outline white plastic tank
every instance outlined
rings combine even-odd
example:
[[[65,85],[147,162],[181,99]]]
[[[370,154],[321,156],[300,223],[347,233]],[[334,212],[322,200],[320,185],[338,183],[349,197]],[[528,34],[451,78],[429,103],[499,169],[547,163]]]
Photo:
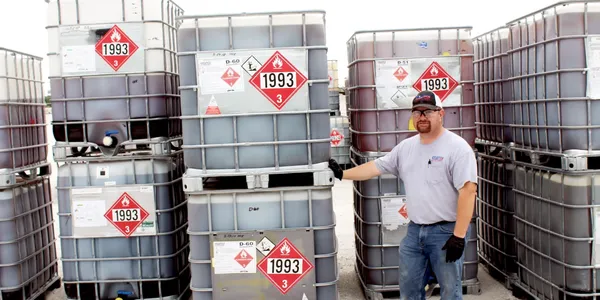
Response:
[[[178,89],[179,84],[176,54],[177,27],[179,23],[174,19],[184,12],[171,0],[106,0],[50,0],[48,6],[48,38],[53,128],[54,137],[60,142],[88,142],[103,146],[105,136],[114,136],[117,144],[123,141],[180,135],[180,99]]]
[[[512,106],[509,102],[512,98],[511,82],[508,80],[511,76],[511,66],[508,54],[508,37],[509,33],[507,27],[501,27],[473,38],[474,58],[475,93],[476,117],[477,137],[484,140],[502,143],[508,143],[512,142],[512,129],[509,127],[512,122],[513,113]]]
[[[530,166],[518,166],[515,171],[515,183],[514,187],[516,208],[515,212],[517,256],[519,267],[520,284],[546,299],[558,299],[570,295],[577,295],[579,299],[592,298],[600,285],[599,269],[600,261],[600,249],[597,245],[600,240],[600,183],[598,172],[583,174],[567,174]]]
[[[47,153],[47,140],[45,128],[45,96],[43,87],[42,66],[42,58],[10,49],[0,48],[0,169],[19,169],[46,161]]]
[[[259,168],[266,169],[312,165],[327,162],[329,154],[329,127],[327,57],[325,34],[325,16],[323,11],[301,11],[208,16],[183,16],[178,40],[181,83],[183,135],[186,165],[191,168],[212,171],[218,169],[234,170]]]
[[[0,190],[0,251],[0,297],[8,299],[34,299],[48,290],[60,287],[53,214],[52,209],[51,189],[49,176],[35,178],[32,182],[23,182],[10,188]]]
[[[555,4],[508,23],[510,29],[509,42],[509,54],[513,72],[510,80],[512,84],[514,105],[513,137],[516,144],[521,146],[544,150],[600,150],[600,117],[600,104],[597,100],[600,96],[600,86],[598,82],[600,62],[599,58],[600,40],[596,35],[600,33],[600,1],[569,1]]]
[[[315,267],[302,278],[314,276],[314,279],[295,285],[292,289],[302,289],[307,287],[307,295],[315,294],[317,300],[338,299],[338,287],[337,240],[335,234],[335,219],[331,186],[310,186],[300,178],[290,179],[272,178],[267,189],[246,189],[246,181],[239,176],[230,179],[214,178],[206,182],[202,191],[195,191],[191,185],[185,185],[199,175],[202,171],[189,169],[183,179],[188,199],[188,212],[191,217],[189,225],[193,300],[216,300],[218,296],[231,298],[243,291],[233,289],[229,292],[217,287],[241,285],[248,288],[243,289],[245,296],[253,299],[259,295],[268,299],[277,299],[281,294],[258,270],[258,264],[267,254],[252,249],[250,254],[252,261],[242,269],[233,259],[239,250],[229,249],[232,259],[228,267],[216,266],[210,261],[224,249],[218,251],[215,244],[223,241],[214,241],[216,233],[231,237],[240,237],[236,240],[253,240],[256,245],[262,244],[263,238],[244,235],[250,231],[262,236],[276,236],[289,238],[291,243],[304,250],[303,256],[314,251],[314,259],[307,259]],[[301,248],[308,246],[293,238],[295,232],[301,233],[310,230],[311,241],[305,241],[311,245],[311,249]],[[270,249],[280,242],[280,239],[270,238]],[[217,279],[217,275],[224,276]]]
[[[120,295],[135,299],[178,299],[190,292],[186,287],[190,281],[188,256],[189,252],[188,237],[186,233],[188,218],[181,180],[183,171],[182,153],[157,159],[129,158],[115,159],[111,161],[67,163],[59,167],[57,184],[64,288],[69,299],[113,299]]]
[[[418,133],[413,127],[411,116],[412,99],[422,90],[431,90],[439,96],[446,113],[443,121],[445,127],[462,137],[473,147],[476,136],[473,82],[473,47],[471,39],[471,27],[449,27],[444,28],[399,29],[364,31],[355,32],[347,42],[347,48],[349,67],[349,76],[347,100],[351,127],[353,145],[359,152],[389,152],[401,141]]]

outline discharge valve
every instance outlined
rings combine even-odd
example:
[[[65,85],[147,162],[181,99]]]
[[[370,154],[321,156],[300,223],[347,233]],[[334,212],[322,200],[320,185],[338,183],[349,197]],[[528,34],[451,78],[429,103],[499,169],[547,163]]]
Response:
[[[110,130],[105,132],[105,136],[103,139],[103,145],[106,147],[114,147],[116,144],[117,146],[118,141],[116,137],[115,137],[111,135],[116,134],[120,133],[116,130]]]

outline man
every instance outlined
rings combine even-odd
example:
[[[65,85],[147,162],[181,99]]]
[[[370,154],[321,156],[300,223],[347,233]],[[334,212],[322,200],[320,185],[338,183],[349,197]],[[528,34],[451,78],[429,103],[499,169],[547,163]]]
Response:
[[[461,137],[442,126],[444,111],[440,100],[433,92],[423,91],[414,98],[412,104],[413,125],[419,134],[402,141],[384,156],[368,163],[343,171],[334,160],[330,160],[330,167],[339,180],[346,179],[360,181],[391,173],[402,179],[405,185],[407,210],[410,221],[406,235],[400,243],[399,254],[399,286],[402,300],[425,300],[426,268],[429,262],[441,287],[441,300],[462,300],[462,268],[464,260],[463,254],[474,210],[477,181],[477,166],[474,152],[469,144]]]

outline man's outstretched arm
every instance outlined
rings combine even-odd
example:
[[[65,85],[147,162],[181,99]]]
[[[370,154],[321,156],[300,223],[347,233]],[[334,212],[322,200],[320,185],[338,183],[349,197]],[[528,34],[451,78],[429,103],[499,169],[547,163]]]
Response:
[[[370,162],[366,163],[356,167],[343,171],[343,179],[358,181],[362,181],[370,179],[374,177],[380,176],[382,174],[375,164],[375,160]]]
[[[334,172],[335,177],[341,180],[346,179],[356,181],[362,181],[386,174],[394,174],[395,176],[399,176],[399,154],[402,143],[393,148],[392,151],[377,159],[353,168],[343,171],[334,159],[330,159],[329,166]]]

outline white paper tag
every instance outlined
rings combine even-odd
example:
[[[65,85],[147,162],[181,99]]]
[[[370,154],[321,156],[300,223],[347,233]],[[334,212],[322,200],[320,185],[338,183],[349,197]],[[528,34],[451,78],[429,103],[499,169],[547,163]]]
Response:
[[[382,217],[381,215],[382,224],[384,228],[391,231],[397,229],[401,226],[405,225],[409,223],[408,217],[404,217],[400,211],[404,208],[405,210],[406,197],[394,197],[392,198],[382,198],[381,201]]]
[[[215,274],[229,274],[252,273],[256,273],[257,256],[256,251],[256,245],[255,241],[219,241],[217,242],[213,242],[213,265]]]
[[[95,58],[96,52],[95,54],[94,45],[85,45],[81,46],[66,46],[62,47],[61,51],[62,65],[62,69],[63,73],[71,73],[92,72],[96,71]]]
[[[227,58],[217,57],[219,58],[203,59],[197,59],[198,80],[198,84],[200,88],[200,94],[205,95],[238,92],[244,92],[245,81],[244,74],[246,73],[242,68],[242,64],[244,61],[237,57],[231,58]]]
[[[586,96],[595,99],[600,98],[600,36],[588,36],[586,40],[586,61],[588,70],[587,71],[587,89]]]
[[[107,221],[104,217],[102,212],[106,211],[105,201],[101,200],[91,200],[87,201],[72,201],[72,213],[73,217],[74,227],[102,227],[107,225]]]

